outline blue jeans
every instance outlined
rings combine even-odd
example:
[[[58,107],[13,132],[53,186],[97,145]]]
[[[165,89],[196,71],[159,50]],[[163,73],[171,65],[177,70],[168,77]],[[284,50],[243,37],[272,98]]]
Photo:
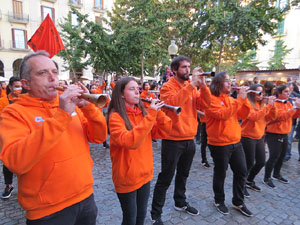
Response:
[[[284,158],[285,161],[286,159],[286,161],[290,159],[291,157],[291,153],[293,140],[293,136],[296,126],[297,125],[292,125],[292,127],[291,131],[288,135],[288,146],[286,154]]]
[[[123,216],[122,225],[143,225],[147,212],[147,205],[150,193],[150,182],[148,182],[138,189],[134,191],[127,193],[117,193],[121,206],[123,212]]]
[[[94,195],[92,194],[87,198],[78,203],[75,204],[50,215],[36,220],[27,220],[26,223],[28,225],[83,225],[96,225],[96,219],[98,210],[96,204],[95,205]]]

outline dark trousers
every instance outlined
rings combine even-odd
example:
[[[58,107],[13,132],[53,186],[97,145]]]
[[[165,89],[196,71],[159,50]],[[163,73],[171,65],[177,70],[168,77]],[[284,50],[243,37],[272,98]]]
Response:
[[[12,184],[13,182],[13,173],[10,171],[9,170],[4,164],[3,166],[3,173],[6,186],[7,185]]]
[[[255,176],[258,174],[265,164],[265,151],[264,142],[263,138],[259,139],[253,139],[245,137],[242,137],[241,141],[245,155],[247,167],[247,180],[251,182],[254,181]]]
[[[207,160],[206,154],[207,140],[206,125],[206,123],[201,123],[200,134],[201,132],[201,154],[202,162],[206,162]]]
[[[147,206],[150,193],[150,182],[148,182],[140,188],[132,192],[126,193],[117,193],[121,206],[123,214],[123,216],[122,225],[143,225],[147,212]]]
[[[269,158],[265,166],[265,174],[264,178],[267,179],[271,178],[271,174],[273,170],[273,176],[279,176],[283,161],[284,158],[288,147],[288,136],[287,134],[283,134],[267,133],[266,136],[267,143],[269,150]]]
[[[234,144],[223,146],[218,146],[208,145],[214,162],[213,187],[215,202],[217,203],[221,203],[225,201],[224,186],[224,182],[226,177],[226,173],[229,163],[233,173],[233,196],[232,203],[235,205],[239,205],[243,204],[244,198],[243,191],[245,184],[246,173],[247,171],[246,166],[246,162],[244,153],[241,142],[236,143],[238,144]]]
[[[200,141],[201,126],[201,123],[199,118],[197,117],[198,124],[197,128],[197,132],[195,137],[196,139],[196,141]]]
[[[151,215],[153,219],[157,219],[161,216],[163,207],[165,202],[166,192],[172,180],[176,169],[175,183],[174,198],[175,204],[178,208],[187,205],[185,193],[186,189],[186,183],[192,163],[195,152],[195,145],[194,140],[172,141],[174,140],[162,140],[161,157],[161,172],[159,173],[157,181],[154,189],[152,206]]]
[[[35,220],[27,220],[26,223],[28,225],[96,225],[97,210],[98,212],[97,207],[94,199],[94,195],[93,194],[81,202],[75,204],[55,213],[45,217]]]

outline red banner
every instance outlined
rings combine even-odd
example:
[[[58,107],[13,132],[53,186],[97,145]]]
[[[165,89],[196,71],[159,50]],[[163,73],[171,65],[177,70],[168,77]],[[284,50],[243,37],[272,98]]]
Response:
[[[48,52],[50,54],[50,58],[51,58],[59,52],[65,48],[58,32],[51,18],[48,14],[44,20],[31,38],[27,43],[33,50],[34,51],[40,50],[44,50]]]

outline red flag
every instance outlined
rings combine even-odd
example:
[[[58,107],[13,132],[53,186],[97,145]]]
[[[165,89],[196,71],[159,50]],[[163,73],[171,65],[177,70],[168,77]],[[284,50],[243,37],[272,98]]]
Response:
[[[48,52],[50,54],[50,58],[51,58],[59,52],[65,48],[57,30],[51,18],[48,14],[44,20],[31,38],[27,43],[33,50],[34,51],[40,50],[44,50]]]

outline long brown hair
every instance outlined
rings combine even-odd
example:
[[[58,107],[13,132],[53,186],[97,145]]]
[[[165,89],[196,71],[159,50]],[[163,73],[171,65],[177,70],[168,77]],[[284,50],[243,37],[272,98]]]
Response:
[[[219,97],[223,89],[226,77],[224,77],[228,74],[225,72],[221,72],[217,73],[215,77],[214,77],[210,86],[210,90],[213,95],[217,97]]]
[[[127,130],[131,130],[133,127],[128,117],[125,106],[125,101],[122,97],[124,93],[125,86],[131,81],[136,81],[134,78],[130,77],[125,77],[117,81],[115,86],[112,92],[112,97],[108,108],[107,119],[107,124],[109,124],[109,118],[111,113],[115,112],[119,113],[123,120],[124,120]],[[144,117],[146,114],[143,103],[142,104],[141,99],[138,104],[136,106],[141,109]]]
[[[256,95],[252,93],[248,93],[247,96],[249,101],[254,108],[257,109],[256,104]],[[255,85],[251,85],[249,89],[250,90],[257,90],[258,87],[262,87],[263,91],[262,89],[262,93],[264,90],[263,86],[259,84],[253,84]],[[263,107],[264,103],[263,99],[260,103],[259,101],[260,107]]]

